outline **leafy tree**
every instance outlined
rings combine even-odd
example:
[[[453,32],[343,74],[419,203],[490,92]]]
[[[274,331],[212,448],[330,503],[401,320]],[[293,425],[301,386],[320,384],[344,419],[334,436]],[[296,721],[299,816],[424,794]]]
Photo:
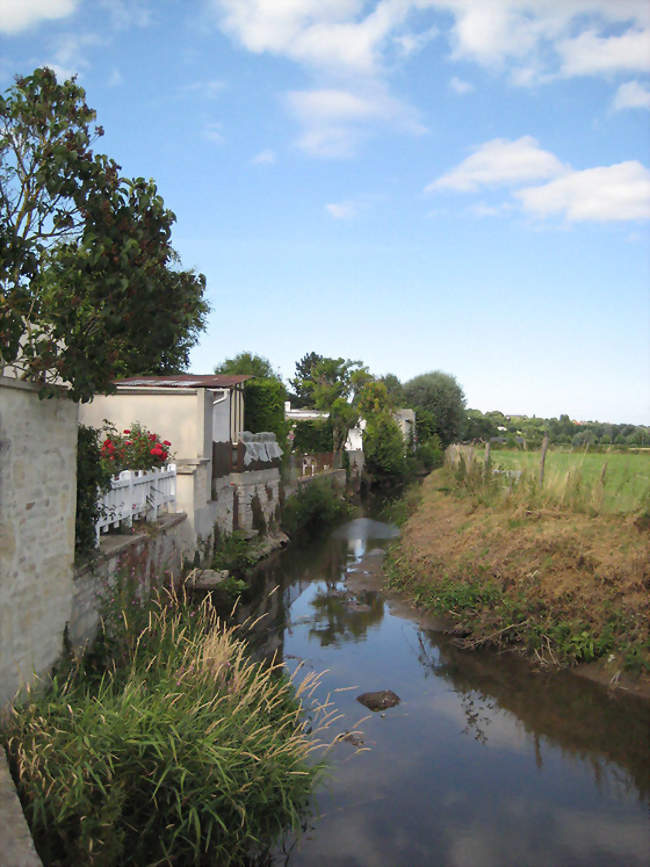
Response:
[[[246,351],[242,351],[233,358],[226,359],[215,367],[215,373],[220,374],[248,374],[254,376],[259,379],[268,379],[281,380],[281,376],[272,366],[271,362],[265,357]]]
[[[379,381],[384,384],[394,407],[399,408],[404,405],[405,399],[403,385],[396,375],[389,373],[379,378]]]
[[[290,425],[285,419],[284,410],[284,403],[286,396],[286,390],[284,385],[280,380],[266,377],[247,381],[245,385],[245,428],[253,433],[266,432],[274,432],[278,442],[283,451],[286,447],[286,440]]]
[[[445,446],[459,438],[462,431],[465,414],[465,397],[461,387],[453,376],[439,371],[435,371],[415,377],[404,385],[404,393],[409,406],[429,411],[435,416],[435,431]]]
[[[401,480],[406,475],[407,465],[404,441],[401,430],[389,411],[384,410],[368,416],[363,438],[363,446],[366,469],[378,482],[393,482]]]
[[[59,85],[52,71],[45,67],[17,80],[0,99],[0,364],[13,365],[21,377],[41,383],[41,396],[52,396],[56,382],[69,382],[71,399],[87,401],[98,391],[111,392],[113,379],[132,374],[175,372],[187,366],[189,352],[205,322],[208,306],[204,299],[205,277],[178,268],[178,258],[170,243],[174,214],[166,208],[152,180],[122,178],[116,161],[92,151],[93,142],[104,133],[100,126],[93,126],[96,114],[86,103],[84,90],[72,79]]]
[[[296,372],[294,377],[288,381],[293,391],[291,395],[293,403],[298,407],[313,406],[313,397],[310,389],[307,383],[311,382],[312,378],[312,370],[319,362],[323,361],[324,357],[317,353],[311,352],[304,355],[295,365]]]

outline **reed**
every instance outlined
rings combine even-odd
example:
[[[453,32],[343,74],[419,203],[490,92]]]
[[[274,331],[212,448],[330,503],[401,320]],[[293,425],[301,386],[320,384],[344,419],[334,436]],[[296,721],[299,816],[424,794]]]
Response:
[[[106,646],[127,648],[122,668],[113,666],[95,681],[89,680],[81,662],[46,689],[33,689],[24,703],[13,709],[3,733],[14,776],[39,851],[46,864],[238,864],[260,855],[286,829],[299,830],[315,779],[324,771],[317,754],[328,747],[327,731],[337,717],[329,701],[320,704],[314,697],[320,678],[309,673],[298,684],[288,677],[282,663],[260,664],[249,659],[243,635],[247,625],[226,626],[207,599],[197,611],[171,593],[160,593],[151,605],[144,627],[135,635],[127,613],[122,617],[122,635],[113,634]]]

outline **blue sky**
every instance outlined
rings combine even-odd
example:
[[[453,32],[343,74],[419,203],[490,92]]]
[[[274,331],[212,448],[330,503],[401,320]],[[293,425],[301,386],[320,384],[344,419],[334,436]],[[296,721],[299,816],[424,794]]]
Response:
[[[436,368],[455,374],[474,409],[650,424],[650,5],[644,0],[201,0],[0,0],[0,86],[6,89],[14,77],[45,63],[63,77],[76,73],[106,132],[97,147],[117,159],[126,175],[154,177],[166,203],[177,215],[173,241],[185,265],[206,273],[212,311],[208,328],[192,355],[192,372],[207,373],[220,361],[246,349],[267,356],[286,377],[306,351],[363,360],[375,374],[393,372],[403,380]]]

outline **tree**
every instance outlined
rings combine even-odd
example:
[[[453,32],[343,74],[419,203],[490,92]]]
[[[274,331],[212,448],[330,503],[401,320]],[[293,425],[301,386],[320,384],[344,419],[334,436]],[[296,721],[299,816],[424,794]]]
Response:
[[[404,386],[404,392],[408,405],[416,409],[423,409],[432,413],[435,419],[435,431],[445,446],[459,438],[461,434],[465,417],[465,397],[462,389],[453,376],[440,371],[436,371],[420,375],[407,382]]]
[[[296,372],[295,377],[289,380],[289,384],[293,390],[292,396],[292,401],[297,407],[313,406],[313,400],[311,392],[307,384],[312,381],[312,370],[319,362],[323,361],[323,356],[315,352],[311,352],[304,355],[295,365]]]
[[[226,359],[215,367],[215,373],[220,374],[248,374],[260,379],[272,379],[281,381],[281,376],[272,366],[270,361],[266,358],[252,353],[248,351],[242,351],[233,358]]]
[[[204,325],[209,306],[204,299],[205,277],[180,269],[170,238],[175,216],[164,204],[152,180],[122,178],[116,161],[92,151],[93,142],[104,133],[100,126],[92,127],[96,114],[85,102],[85,91],[72,79],[59,85],[52,71],[44,67],[25,77],[18,77],[0,101],[0,364],[13,365],[21,377],[40,383],[42,396],[52,396],[56,382],[69,382],[71,399],[87,401],[97,392],[112,392],[114,379],[127,375],[176,372],[188,366],[190,349]]]
[[[403,386],[397,376],[389,372],[378,380],[384,384],[395,408],[400,408],[405,402]]]

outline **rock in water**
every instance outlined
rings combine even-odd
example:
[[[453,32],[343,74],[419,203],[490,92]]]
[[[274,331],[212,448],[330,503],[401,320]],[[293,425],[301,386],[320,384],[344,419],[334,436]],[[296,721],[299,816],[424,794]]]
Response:
[[[382,690],[374,692],[366,692],[356,697],[358,701],[372,711],[384,710],[390,707],[397,705],[400,701],[400,697],[390,690]]]

